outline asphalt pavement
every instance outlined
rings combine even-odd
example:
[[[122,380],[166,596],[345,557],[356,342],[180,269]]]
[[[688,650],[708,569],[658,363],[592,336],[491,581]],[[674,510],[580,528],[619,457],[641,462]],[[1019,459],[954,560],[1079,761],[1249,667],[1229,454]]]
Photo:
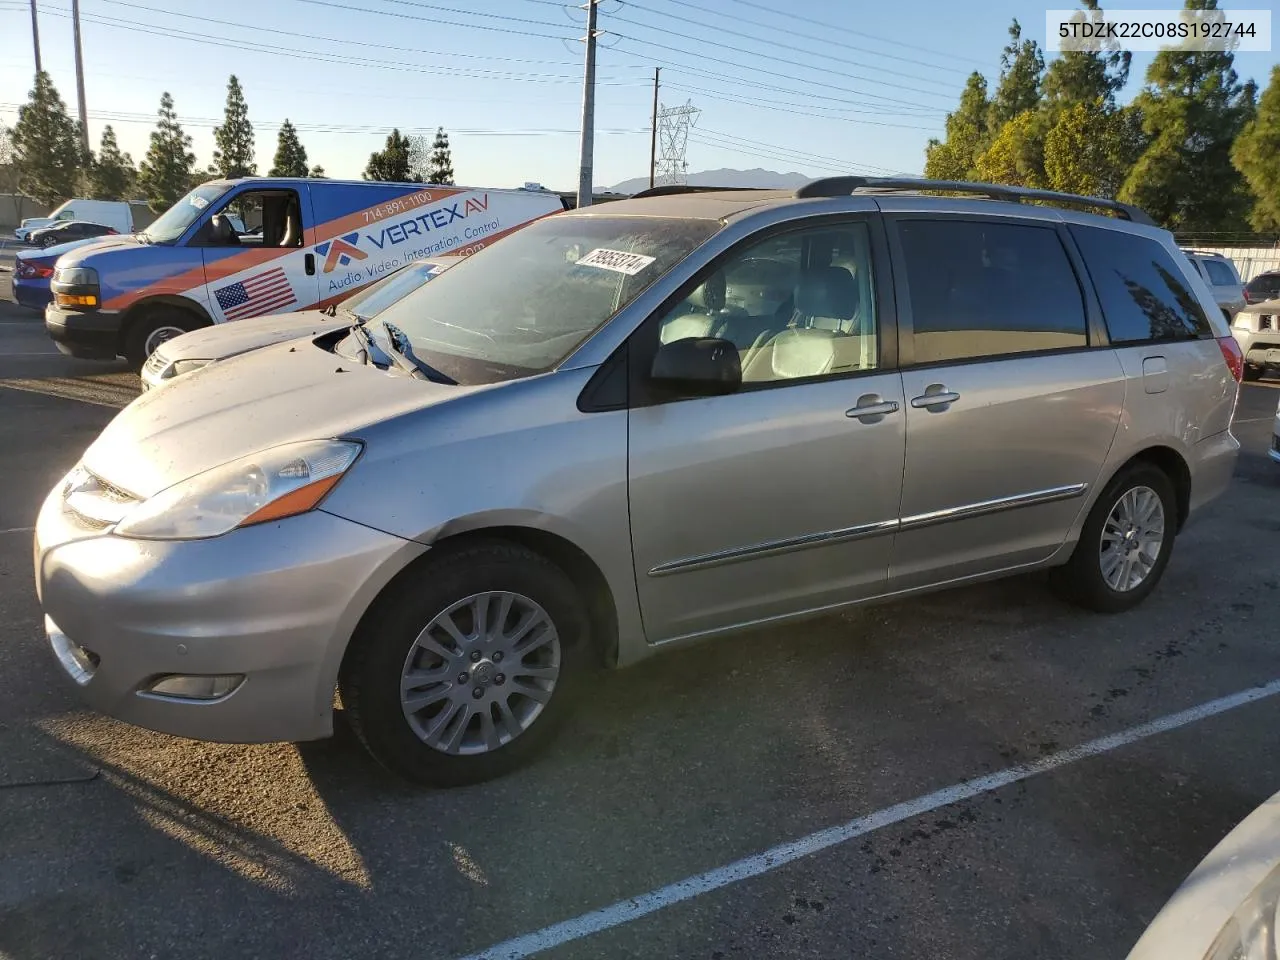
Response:
[[[1026,577],[705,644],[598,678],[558,744],[540,763],[497,782],[448,792],[408,788],[369,762],[340,722],[334,739],[301,745],[235,746],[196,743],[140,730],[83,711],[46,648],[32,582],[29,529],[42,496],[137,388],[121,365],[76,363],[56,355],[36,315],[0,302],[0,677],[0,958],[455,958],[470,955],[569,958],[1121,958],[1179,882],[1231,827],[1280,786],[1280,696],[1224,706],[1218,700],[1278,680],[1280,468],[1265,457],[1280,383],[1244,386],[1235,430],[1245,446],[1231,490],[1183,532],[1163,584],[1141,609],[1114,618],[1086,614],[1054,600],[1041,577]],[[1078,759],[1072,748],[1124,732]],[[1141,726],[1207,704],[1212,706],[1152,727]]]

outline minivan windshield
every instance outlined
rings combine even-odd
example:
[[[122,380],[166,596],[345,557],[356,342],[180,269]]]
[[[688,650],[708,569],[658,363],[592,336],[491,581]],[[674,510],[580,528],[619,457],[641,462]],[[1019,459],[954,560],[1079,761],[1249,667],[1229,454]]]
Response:
[[[140,234],[148,241],[159,244],[164,244],[176,242],[204,211],[212,203],[229,190],[229,184],[213,182],[198,186],[167,210],[145,230]]]
[[[454,377],[461,368],[501,369],[507,378],[545,371],[557,365],[592,333],[720,228],[720,221],[650,217],[557,215],[538,220],[441,274],[369,320],[371,332],[377,334],[384,323],[403,332],[423,359]]]

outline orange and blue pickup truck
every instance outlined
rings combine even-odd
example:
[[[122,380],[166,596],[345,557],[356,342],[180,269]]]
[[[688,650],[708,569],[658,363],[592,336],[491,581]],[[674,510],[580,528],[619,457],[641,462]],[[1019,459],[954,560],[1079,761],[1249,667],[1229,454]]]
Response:
[[[161,342],[185,332],[218,323],[327,306],[340,302],[367,285],[413,261],[426,257],[470,255],[535,219],[563,210],[567,202],[551,192],[318,179],[251,178],[207,182],[195,188],[139,234],[108,238],[70,250],[58,258],[50,282],[52,298],[45,310],[45,327],[62,353],[86,359],[127,358],[136,369]]]

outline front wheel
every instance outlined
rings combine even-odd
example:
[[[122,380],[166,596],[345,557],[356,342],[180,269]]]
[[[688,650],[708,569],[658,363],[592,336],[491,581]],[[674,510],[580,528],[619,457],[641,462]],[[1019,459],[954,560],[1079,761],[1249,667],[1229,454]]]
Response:
[[[195,317],[179,309],[157,309],[142,316],[132,324],[125,339],[124,348],[125,355],[133,370],[140,370],[148,358],[161,344],[182,334],[199,328],[203,324]]]
[[[387,768],[411,780],[437,786],[455,786],[489,779],[521,766],[550,741],[570,705],[573,688],[585,665],[586,618],[577,591],[563,571],[544,557],[513,544],[494,542],[447,549],[412,571],[379,600],[354,637],[340,679],[341,700],[353,730],[372,755]]]
[[[1120,472],[1094,504],[1068,564],[1055,572],[1054,584],[1065,598],[1089,609],[1106,613],[1122,612],[1138,605],[1152,592],[1162,576],[1171,555],[1176,528],[1177,508],[1173,485],[1166,474],[1151,463],[1137,463]]]

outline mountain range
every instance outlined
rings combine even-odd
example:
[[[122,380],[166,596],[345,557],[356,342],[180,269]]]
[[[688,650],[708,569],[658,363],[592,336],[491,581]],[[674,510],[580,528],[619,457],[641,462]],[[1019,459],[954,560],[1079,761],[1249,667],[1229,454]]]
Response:
[[[811,180],[812,176],[796,172],[783,173],[759,168],[744,170],[722,168],[687,174],[687,184],[699,186],[718,186],[733,187],[793,189]],[[598,188],[608,192],[631,194],[648,187],[648,176],[625,180],[610,187]]]

